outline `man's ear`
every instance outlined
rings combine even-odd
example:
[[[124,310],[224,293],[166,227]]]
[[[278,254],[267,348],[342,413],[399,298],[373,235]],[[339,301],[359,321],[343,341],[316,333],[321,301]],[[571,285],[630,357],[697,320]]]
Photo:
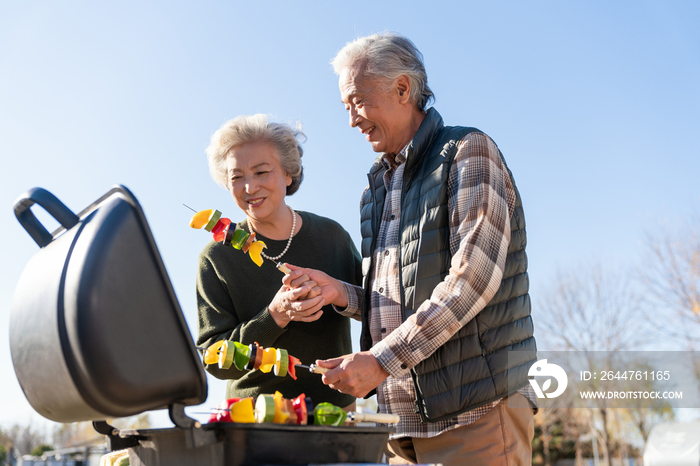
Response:
[[[397,78],[396,85],[400,103],[404,104],[408,102],[410,98],[411,88],[411,84],[409,79],[406,75],[402,75]]]

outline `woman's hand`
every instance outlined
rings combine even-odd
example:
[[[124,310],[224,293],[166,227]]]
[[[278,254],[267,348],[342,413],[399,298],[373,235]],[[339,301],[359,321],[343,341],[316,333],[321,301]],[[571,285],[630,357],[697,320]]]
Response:
[[[280,328],[285,328],[290,321],[311,322],[319,319],[323,313],[320,309],[326,304],[324,298],[321,293],[321,288],[317,286],[316,282],[309,279],[308,274],[292,272],[283,279],[284,284],[277,293],[268,307],[268,311]]]

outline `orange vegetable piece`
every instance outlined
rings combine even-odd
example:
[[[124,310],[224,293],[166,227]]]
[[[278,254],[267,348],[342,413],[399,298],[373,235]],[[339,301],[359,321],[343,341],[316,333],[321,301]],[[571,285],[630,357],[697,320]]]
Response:
[[[298,416],[294,408],[293,400],[287,399],[284,400],[286,407],[286,409],[289,414],[289,416],[286,422],[288,424],[298,424]]]
[[[264,347],[259,346],[256,341],[255,343],[257,347],[256,355],[253,368],[255,370],[259,369],[262,362],[262,359]]]

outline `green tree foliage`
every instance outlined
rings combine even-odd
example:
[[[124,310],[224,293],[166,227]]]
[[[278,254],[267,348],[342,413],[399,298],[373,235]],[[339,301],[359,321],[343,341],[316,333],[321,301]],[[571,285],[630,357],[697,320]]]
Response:
[[[543,424],[535,427],[535,434],[532,445],[533,459],[533,465],[555,464],[559,459],[575,458],[576,453],[574,440],[566,436],[563,424],[561,420],[557,420],[551,425]],[[548,445],[549,453],[545,452],[545,447],[544,443],[546,438],[549,438]],[[548,456],[548,461],[545,457]]]
[[[44,431],[36,428],[31,424],[23,425],[15,424],[3,432],[3,443],[7,448],[12,447],[15,452],[21,455],[29,454],[37,446],[46,443],[46,436]]]
[[[45,452],[54,450],[55,449],[51,446],[46,444],[41,444],[34,448],[30,453],[33,456],[37,457],[41,457]]]

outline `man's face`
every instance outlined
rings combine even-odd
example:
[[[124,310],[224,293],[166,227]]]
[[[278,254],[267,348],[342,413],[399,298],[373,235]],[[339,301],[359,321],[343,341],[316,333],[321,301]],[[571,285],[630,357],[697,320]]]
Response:
[[[406,139],[407,117],[409,113],[405,106],[401,104],[398,87],[393,86],[387,91],[386,84],[377,79],[365,78],[363,63],[345,67],[340,74],[339,83],[341,99],[349,113],[349,123],[351,127],[357,127],[371,145],[374,152],[383,152],[395,154],[401,151],[408,142],[412,134]]]

